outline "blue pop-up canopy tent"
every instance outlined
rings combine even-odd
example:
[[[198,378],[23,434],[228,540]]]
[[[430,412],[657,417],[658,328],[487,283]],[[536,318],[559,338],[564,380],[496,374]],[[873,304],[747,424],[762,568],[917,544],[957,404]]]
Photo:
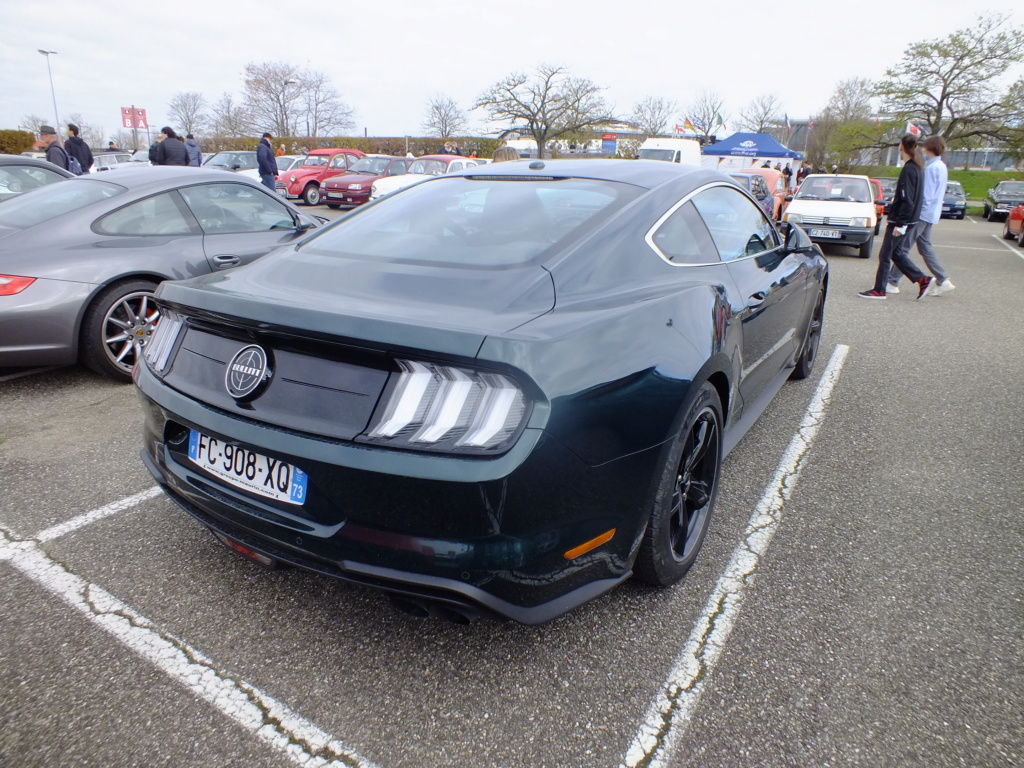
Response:
[[[748,157],[755,158],[784,158],[803,159],[803,154],[790,149],[781,144],[769,134],[761,133],[735,133],[727,138],[702,148],[702,154],[714,156]]]

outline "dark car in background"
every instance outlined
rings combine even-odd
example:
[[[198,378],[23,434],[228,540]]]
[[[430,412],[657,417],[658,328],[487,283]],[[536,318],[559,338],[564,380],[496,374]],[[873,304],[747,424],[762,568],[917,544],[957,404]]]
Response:
[[[464,621],[482,613],[534,624],[551,620],[631,577],[662,587],[680,580],[697,556],[711,520],[723,458],[787,379],[809,376],[819,346],[828,278],[827,261],[799,227],[774,224],[750,197],[716,172],[677,164],[606,160],[569,160],[495,164],[429,179],[359,209],[307,239],[235,271],[161,284],[156,295],[162,319],[135,375],[145,414],[143,461],[168,496],[235,551],[270,566],[281,561],[392,593],[396,604],[417,615],[438,615]]]
[[[946,217],[958,219],[964,219],[966,211],[966,199],[967,195],[959,182],[947,182],[942,205],[941,217]]]
[[[0,202],[41,187],[75,177],[72,173],[45,160],[19,155],[0,154]]]
[[[1018,205],[1024,203],[1024,181],[1001,181],[993,188],[988,190],[988,194],[984,202],[983,217],[991,221],[1005,220],[1011,209]]]
[[[413,158],[395,157],[384,155],[368,155],[356,161],[342,174],[325,180],[322,186],[322,196],[329,207],[335,209],[342,207],[355,207],[369,201],[373,184],[378,178],[403,175],[408,172],[409,165],[413,162]]]
[[[159,282],[222,270],[254,260],[278,246],[289,244],[319,225],[319,221],[300,212],[272,192],[233,173],[180,166],[143,166],[74,178],[26,194],[0,205],[0,366],[70,365],[78,360],[101,374],[127,381],[138,354],[157,325],[160,314],[151,300]]]

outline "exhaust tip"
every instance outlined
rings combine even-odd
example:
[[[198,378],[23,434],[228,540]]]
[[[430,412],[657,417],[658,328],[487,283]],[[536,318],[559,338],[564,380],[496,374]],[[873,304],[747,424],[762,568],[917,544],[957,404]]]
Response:
[[[422,619],[431,618],[444,620],[461,625],[467,625],[482,617],[483,613],[466,606],[461,606],[402,595],[391,594],[389,599],[393,608],[416,618]]]

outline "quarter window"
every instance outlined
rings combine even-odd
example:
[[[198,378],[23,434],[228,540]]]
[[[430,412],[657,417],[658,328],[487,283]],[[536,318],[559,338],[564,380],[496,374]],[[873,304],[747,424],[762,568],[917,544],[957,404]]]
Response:
[[[101,233],[111,235],[148,236],[184,235],[194,234],[193,227],[172,191],[142,199],[109,214],[96,222],[95,230]]]
[[[206,234],[261,232],[279,229],[292,229],[297,226],[291,212],[278,200],[249,184],[225,183],[199,185],[183,188],[179,191]]]
[[[718,262],[719,258],[715,245],[698,213],[691,202],[687,202],[678,208],[664,220],[650,236],[649,242],[658,250],[665,259],[674,264],[705,264]]]
[[[777,233],[762,211],[740,192],[723,185],[709,188],[694,196],[693,203],[711,236],[723,261],[728,261],[774,249],[780,245]]]

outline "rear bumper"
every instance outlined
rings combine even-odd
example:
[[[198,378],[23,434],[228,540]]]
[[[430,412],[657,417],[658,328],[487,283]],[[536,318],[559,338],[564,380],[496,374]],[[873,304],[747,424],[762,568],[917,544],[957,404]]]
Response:
[[[67,365],[75,362],[78,350],[77,337],[79,317],[94,288],[90,284],[44,279],[38,279],[21,293],[3,298],[0,304],[0,366]]]
[[[813,242],[821,244],[854,245],[862,245],[874,236],[874,227],[864,228],[842,227],[824,225],[804,224],[801,225]],[[815,235],[815,231],[827,230],[838,232],[840,236],[834,237]]]

